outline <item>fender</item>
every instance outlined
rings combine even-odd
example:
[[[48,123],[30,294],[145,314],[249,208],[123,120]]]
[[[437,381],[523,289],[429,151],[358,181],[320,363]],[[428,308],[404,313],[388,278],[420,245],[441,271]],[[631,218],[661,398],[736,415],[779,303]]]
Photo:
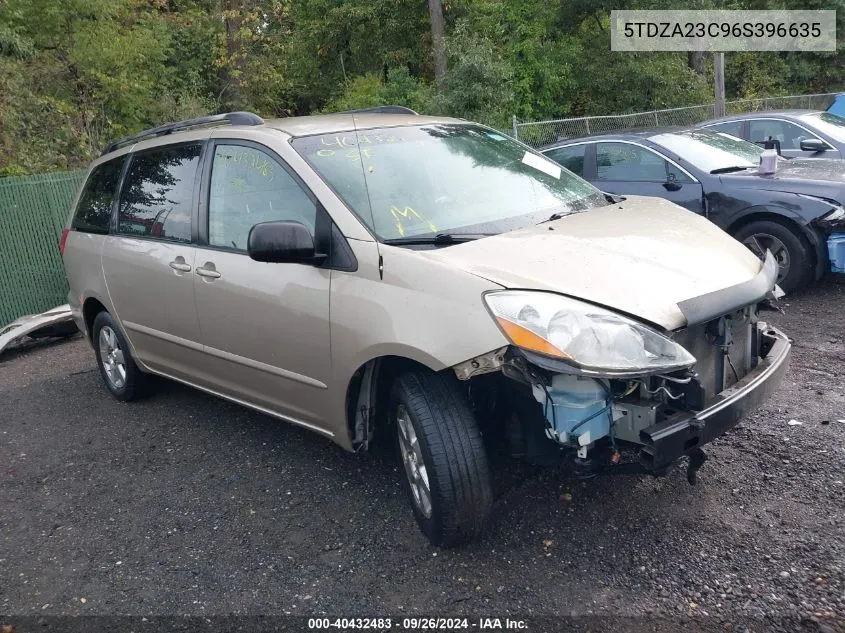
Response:
[[[769,205],[755,205],[747,207],[734,214],[726,231],[732,234],[742,225],[752,221],[752,216],[757,216],[761,219],[768,219],[781,218],[789,220],[802,227],[807,227],[815,216],[808,218],[805,214],[801,214],[785,205],[773,204]]]

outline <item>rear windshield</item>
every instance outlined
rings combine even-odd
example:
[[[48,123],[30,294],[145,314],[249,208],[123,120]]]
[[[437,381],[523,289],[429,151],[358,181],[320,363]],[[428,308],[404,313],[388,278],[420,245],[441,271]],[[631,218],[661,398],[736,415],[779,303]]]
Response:
[[[104,234],[108,232],[111,219],[112,205],[125,158],[125,155],[99,165],[93,170],[86,182],[71,224],[72,228],[79,231]]]
[[[814,114],[805,116],[804,120],[811,124],[819,131],[826,134],[838,142],[845,142],[845,118],[839,116],[828,112]]]
[[[670,151],[699,169],[707,172],[734,167],[752,167],[758,165],[763,148],[755,144],[724,133],[706,129],[697,129],[677,132],[659,134],[648,138],[654,143]]]
[[[504,135],[480,126],[468,124],[433,124],[352,131],[298,138],[292,142],[293,146],[375,234],[383,239],[419,236],[442,232],[500,233],[534,224],[557,213],[564,215],[608,204],[604,195],[593,186],[559,165]]]

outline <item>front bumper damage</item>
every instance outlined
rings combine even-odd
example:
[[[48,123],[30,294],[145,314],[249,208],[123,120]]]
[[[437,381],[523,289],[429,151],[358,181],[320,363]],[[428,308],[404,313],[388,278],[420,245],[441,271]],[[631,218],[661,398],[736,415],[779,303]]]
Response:
[[[732,386],[718,394],[715,402],[705,409],[698,412],[681,412],[641,431],[640,438],[644,445],[640,452],[641,464],[647,471],[658,474],[682,456],[698,453],[701,446],[710,442],[735,426],[746,414],[755,409],[777,389],[787,369],[791,352],[791,343],[786,335],[770,326],[764,333],[774,340],[768,354],[759,360],[757,367]]]
[[[453,367],[458,378],[468,384],[470,397],[478,417],[488,425],[488,434],[499,435],[492,430],[499,427],[512,455],[538,464],[570,466],[578,477],[643,473],[661,476],[681,458],[688,458],[687,478],[695,484],[696,473],[706,459],[701,447],[733,428],[743,417],[763,403],[779,386],[788,367],[792,344],[784,333],[758,320],[752,306],[677,333],[677,339],[698,358],[694,369],[680,370],[671,375],[658,374],[620,379],[603,379],[562,373],[563,363],[513,347],[502,348]]]
[[[695,483],[695,474],[706,458],[701,448],[732,428],[749,412],[761,405],[779,386],[787,369],[792,344],[784,333],[759,320],[759,309],[781,293],[776,285],[777,263],[769,252],[758,274],[748,281],[677,303],[687,326],[667,333],[665,337],[688,352],[693,361],[690,366],[629,372],[588,370],[567,361],[511,345],[484,354],[452,367],[458,379],[467,383],[468,396],[488,435],[504,437],[511,455],[544,464],[570,464],[578,476],[639,473],[662,475],[682,457],[688,457],[688,480]]]
[[[40,314],[23,316],[4,327],[0,328],[0,354],[14,343],[27,336],[34,337],[67,336],[76,332],[77,327],[72,318],[70,307],[66,304]]]

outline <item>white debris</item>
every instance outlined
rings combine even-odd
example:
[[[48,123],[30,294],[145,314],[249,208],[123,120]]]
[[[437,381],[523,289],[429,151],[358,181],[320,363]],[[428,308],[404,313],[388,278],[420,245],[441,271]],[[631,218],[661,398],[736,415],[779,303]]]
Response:
[[[788,425],[792,426],[796,426],[804,424],[802,422],[794,419],[790,419],[788,422]]]

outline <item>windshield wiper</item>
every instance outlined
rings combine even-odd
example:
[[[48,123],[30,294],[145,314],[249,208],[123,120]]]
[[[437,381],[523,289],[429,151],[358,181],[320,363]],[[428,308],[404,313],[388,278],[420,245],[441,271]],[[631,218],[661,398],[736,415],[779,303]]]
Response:
[[[585,206],[581,207],[573,207],[563,211],[559,211],[555,212],[547,218],[537,223],[538,225],[562,219],[567,216],[582,213],[594,207]],[[608,194],[602,194],[608,203],[614,204],[625,200],[625,198],[620,196],[615,196]]]
[[[564,217],[570,213],[556,212],[550,216],[546,219],[539,222],[538,224],[546,223],[558,220]]]
[[[710,171],[709,174],[718,174],[729,173],[747,170],[753,168],[750,166],[730,166],[728,167],[718,168]]]
[[[493,235],[492,233],[438,233],[434,235],[428,234],[404,237],[386,239],[382,242],[389,245],[413,245],[422,244],[447,245],[464,242],[472,241]]]
[[[542,224],[558,220],[570,215],[580,213],[589,210],[585,208],[583,209],[569,209],[566,211],[559,211],[554,213],[546,219],[537,223]]]

